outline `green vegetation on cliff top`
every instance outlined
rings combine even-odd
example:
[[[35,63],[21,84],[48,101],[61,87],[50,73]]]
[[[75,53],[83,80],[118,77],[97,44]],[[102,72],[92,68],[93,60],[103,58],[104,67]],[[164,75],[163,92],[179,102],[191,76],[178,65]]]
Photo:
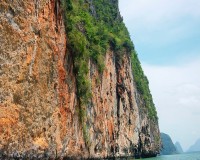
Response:
[[[143,99],[146,106],[148,110],[148,114],[151,119],[157,121],[157,115],[156,111],[149,88],[148,84],[148,80],[144,74],[130,38],[129,34],[124,24],[119,12],[118,7],[118,0],[62,0],[62,4],[65,15],[65,22],[68,41],[68,49],[70,53],[73,58],[74,69],[77,79],[77,93],[79,100],[81,108],[82,106],[81,113],[84,105],[85,108],[91,98],[90,83],[88,76],[89,71],[88,66],[89,59],[90,60],[97,64],[100,75],[102,73],[105,67],[104,62],[104,57],[108,48],[110,47],[114,50],[117,57],[119,61],[123,54],[130,54],[131,58],[133,74],[137,89]],[[81,118],[84,122],[84,118]]]

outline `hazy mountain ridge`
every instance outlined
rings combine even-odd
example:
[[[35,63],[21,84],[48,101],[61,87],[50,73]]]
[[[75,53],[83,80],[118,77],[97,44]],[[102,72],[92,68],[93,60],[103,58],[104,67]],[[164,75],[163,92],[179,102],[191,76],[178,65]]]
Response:
[[[199,139],[192,145],[191,145],[187,151],[188,152],[193,152],[200,151],[200,139]]]

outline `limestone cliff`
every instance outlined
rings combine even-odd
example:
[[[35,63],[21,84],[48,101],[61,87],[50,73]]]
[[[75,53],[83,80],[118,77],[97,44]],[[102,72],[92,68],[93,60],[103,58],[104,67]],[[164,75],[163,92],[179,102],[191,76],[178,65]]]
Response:
[[[98,158],[127,156],[142,157],[147,157],[154,156],[159,152],[160,146],[160,136],[157,117],[149,89],[144,89],[146,80],[142,73],[138,72],[141,68],[133,48],[129,43],[130,39],[125,36],[126,41],[120,42],[124,35],[127,35],[126,31],[121,33],[122,36],[117,36],[118,32],[112,32],[105,28],[100,32],[101,24],[115,29],[120,25],[124,26],[118,10],[118,4],[117,0],[97,1],[98,0],[74,1],[68,0],[64,1],[54,0],[3,0],[0,4],[0,159],[4,159],[13,157],[34,158],[41,159],[69,157],[74,158]],[[107,5],[111,7],[103,13],[111,12],[113,17],[106,17],[99,12],[101,6]],[[79,5],[83,10],[76,11]],[[95,23],[99,28],[94,27],[89,29]],[[82,13],[83,17],[77,15]],[[95,39],[96,35],[100,36]],[[110,24],[111,18],[113,22]],[[144,79],[140,79],[141,75]]]

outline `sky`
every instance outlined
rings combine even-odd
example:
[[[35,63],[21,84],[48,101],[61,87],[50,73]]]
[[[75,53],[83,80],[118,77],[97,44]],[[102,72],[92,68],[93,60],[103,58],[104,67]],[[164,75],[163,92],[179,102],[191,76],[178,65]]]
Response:
[[[200,8],[200,0],[123,0],[119,0],[120,11],[124,21],[128,29],[144,71],[148,78],[151,92],[157,109],[159,120],[159,126],[161,131],[170,135],[174,143],[178,140],[185,151],[200,138]]]

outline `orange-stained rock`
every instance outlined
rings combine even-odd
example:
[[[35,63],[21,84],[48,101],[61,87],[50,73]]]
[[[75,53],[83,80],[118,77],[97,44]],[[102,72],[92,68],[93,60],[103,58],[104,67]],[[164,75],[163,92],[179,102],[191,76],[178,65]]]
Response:
[[[0,108],[0,150],[9,156],[17,154],[26,155],[31,155],[39,153],[42,154],[46,153],[53,157],[57,156],[66,155],[69,151],[74,155],[83,153],[80,148],[85,148],[84,143],[78,143],[83,140],[82,131],[79,125],[76,109],[75,78],[72,72],[73,68],[69,69],[65,69],[66,43],[66,39],[65,28],[61,12],[59,1],[50,0],[19,1],[15,0],[13,1],[3,1],[0,5],[0,24],[1,28],[0,33]],[[72,139],[74,142],[69,149],[68,144]],[[70,87],[68,83],[70,81]],[[73,152],[71,151],[73,147]]]

